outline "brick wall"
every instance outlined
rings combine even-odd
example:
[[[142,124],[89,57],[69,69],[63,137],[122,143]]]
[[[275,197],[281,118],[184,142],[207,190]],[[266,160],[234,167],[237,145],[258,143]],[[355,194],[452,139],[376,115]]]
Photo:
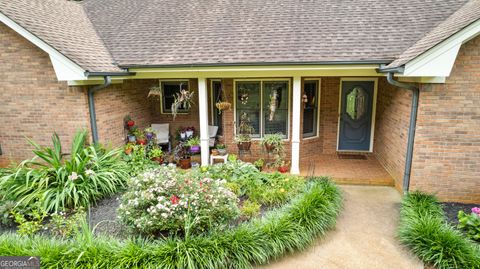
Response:
[[[411,103],[411,92],[407,90],[394,87],[387,82],[385,78],[379,78],[378,87],[375,131],[374,142],[374,154],[383,167],[390,173],[395,180],[396,189],[402,190],[402,186],[407,142]]]
[[[31,138],[42,145],[50,145],[52,132],[57,132],[64,143],[69,144],[72,136],[77,129],[88,127],[87,95],[82,88],[68,87],[65,82],[58,82],[48,55],[0,22],[0,57],[2,61],[0,68],[0,98],[1,102],[0,111],[1,118],[0,131],[0,143],[3,153],[0,157],[0,165],[5,166],[11,161],[18,161],[32,157],[31,146],[27,143],[25,137]]]
[[[451,201],[480,202],[480,66],[480,36],[462,46],[452,72],[445,84],[423,85],[421,89],[417,130],[415,145],[411,185],[412,189],[419,189],[437,193],[442,200]]]
[[[146,128],[152,123],[153,117],[153,112],[151,108],[154,104],[158,104],[158,100],[151,98],[147,98],[150,87],[154,86],[159,80],[127,80],[120,84],[113,84],[107,88],[97,92],[94,96],[97,120],[97,126],[100,143],[115,146],[119,146],[125,144],[126,133],[123,127],[124,117],[129,114],[139,128]]]

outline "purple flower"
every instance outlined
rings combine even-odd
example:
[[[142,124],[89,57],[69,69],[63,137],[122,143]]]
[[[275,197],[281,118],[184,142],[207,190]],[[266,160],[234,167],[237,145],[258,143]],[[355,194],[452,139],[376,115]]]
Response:
[[[480,208],[479,207],[475,207],[471,209],[471,212],[477,214],[479,217],[480,215]]]

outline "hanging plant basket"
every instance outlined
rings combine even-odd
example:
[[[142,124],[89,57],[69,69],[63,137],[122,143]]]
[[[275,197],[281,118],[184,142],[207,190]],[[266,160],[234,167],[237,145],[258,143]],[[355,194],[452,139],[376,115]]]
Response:
[[[231,110],[231,103],[226,101],[219,101],[221,102],[217,102],[216,105],[217,109],[221,111],[227,110]]]

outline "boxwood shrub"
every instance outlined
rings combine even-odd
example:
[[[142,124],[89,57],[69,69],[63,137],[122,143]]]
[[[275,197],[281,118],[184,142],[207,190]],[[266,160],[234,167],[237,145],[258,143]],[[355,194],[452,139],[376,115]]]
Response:
[[[336,220],[341,208],[342,200],[341,193],[337,186],[325,179],[311,179],[304,191],[286,205],[282,207],[272,211],[262,218],[247,222],[227,231],[213,231],[209,234],[193,236],[184,238],[172,237],[163,240],[151,241],[144,239],[133,239],[125,241],[104,237],[94,237],[87,228],[75,238],[70,240],[63,240],[48,238],[40,236],[26,237],[21,237],[11,234],[4,234],[0,236],[0,255],[18,256],[23,255],[41,256],[42,268],[203,268],[250,268],[254,264],[263,264],[286,253],[305,248],[318,236],[322,235],[335,226]]]
[[[403,199],[400,219],[399,236],[400,241],[411,249],[421,260],[438,268],[480,268],[480,250],[479,245],[470,240],[459,231],[448,224],[445,219],[443,210],[434,196],[418,192],[412,192]]]

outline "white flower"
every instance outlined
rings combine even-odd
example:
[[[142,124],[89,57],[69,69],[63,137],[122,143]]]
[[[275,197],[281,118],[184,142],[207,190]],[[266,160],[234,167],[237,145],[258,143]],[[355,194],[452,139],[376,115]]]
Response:
[[[68,179],[73,181],[79,178],[78,177],[78,176],[76,172],[72,172],[72,173],[69,177],[68,175]]]
[[[95,172],[93,170],[89,169],[88,168],[85,172],[86,175],[89,176],[95,175]]]

